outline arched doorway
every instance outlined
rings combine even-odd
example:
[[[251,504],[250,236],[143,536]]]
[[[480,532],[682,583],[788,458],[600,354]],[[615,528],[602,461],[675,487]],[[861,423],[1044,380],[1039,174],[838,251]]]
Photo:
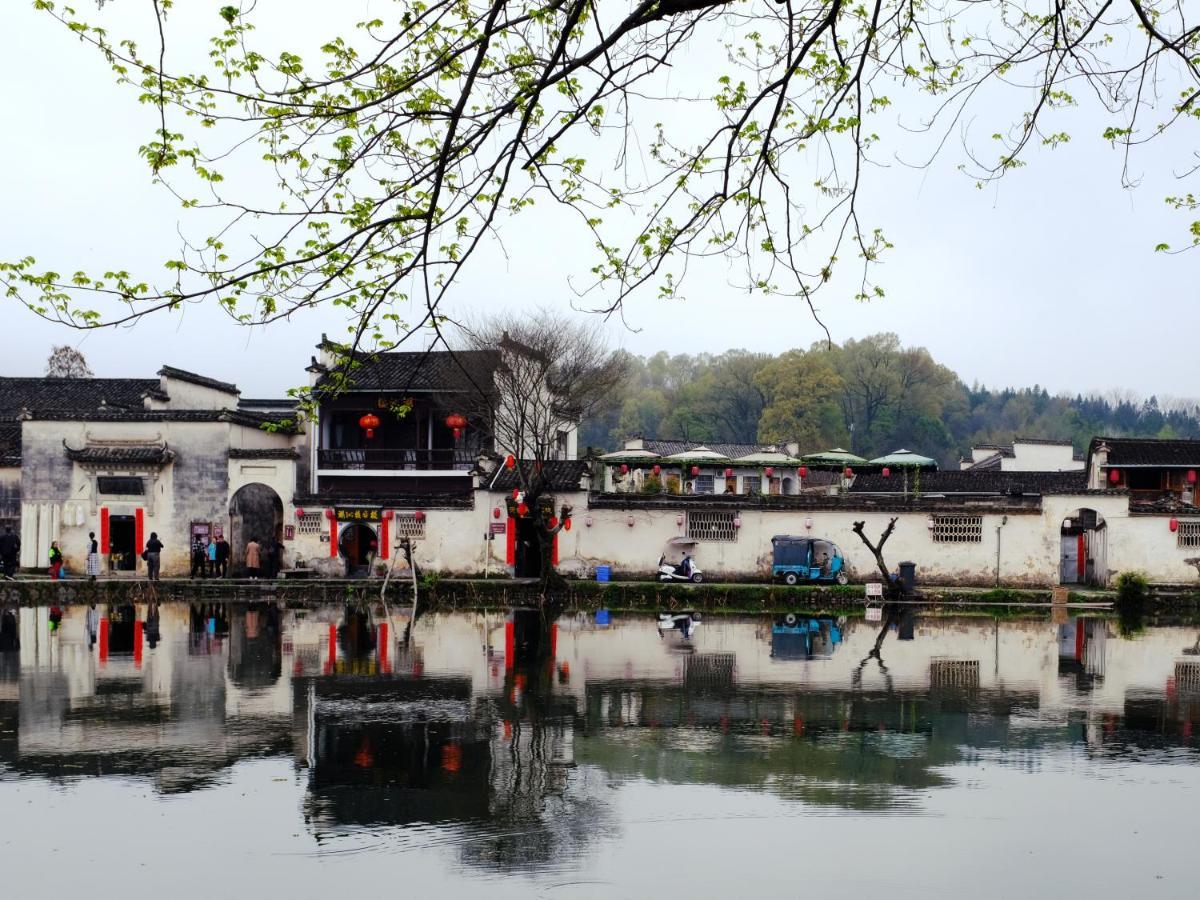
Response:
[[[345,563],[347,578],[367,577],[370,573],[370,567],[378,550],[378,538],[375,532],[369,525],[359,522],[352,522],[343,526],[340,533],[338,543],[339,552]]]
[[[277,493],[269,486],[259,483],[249,483],[235,492],[230,503],[230,570],[235,576],[245,573],[246,546],[252,538],[258,541],[265,557],[270,545],[282,539],[283,504]]]
[[[1074,511],[1064,518],[1061,525],[1060,583],[1099,586],[1104,586],[1108,581],[1107,560],[1107,528],[1103,519],[1094,509],[1082,508]]]

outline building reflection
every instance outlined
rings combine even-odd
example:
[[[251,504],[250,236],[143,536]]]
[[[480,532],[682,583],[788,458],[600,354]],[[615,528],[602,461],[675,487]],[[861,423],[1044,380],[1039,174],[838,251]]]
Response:
[[[290,756],[304,787],[304,818],[318,839],[354,828],[450,825],[467,831],[458,851],[468,865],[516,869],[550,865],[559,854],[584,852],[610,820],[611,783],[632,778],[770,791],[807,804],[877,810],[905,808],[954,777],[948,766],[994,752],[997,764],[1031,767],[1060,749],[1110,760],[1161,751],[1194,754],[1200,713],[1200,654],[1194,631],[1151,627],[1135,640],[1119,639],[1110,620],[1083,617],[1066,623],[940,618],[871,625],[859,621],[819,622],[802,634],[756,620],[706,620],[682,648],[662,639],[655,621],[635,618],[600,627],[585,618],[561,619],[535,659],[511,660],[505,620],[473,614],[433,615],[418,623],[412,648],[396,642],[408,623],[369,606],[291,610],[269,603],[100,607],[100,640],[89,640],[84,607],[66,609],[60,628],[50,630],[47,609],[12,610],[0,661],[0,765],[20,775],[65,779],[86,776],[140,776],[164,792],[203,789],[244,759]]]

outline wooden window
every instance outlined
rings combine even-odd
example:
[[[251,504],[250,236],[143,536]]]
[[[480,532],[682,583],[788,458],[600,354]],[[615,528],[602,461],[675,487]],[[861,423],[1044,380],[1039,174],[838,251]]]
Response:
[[[700,541],[733,542],[737,540],[737,529],[734,524],[736,513],[729,511],[697,511],[688,513],[687,522],[687,536]]]
[[[932,537],[935,542],[946,543],[982,543],[982,517],[969,515],[943,515],[933,517]]]

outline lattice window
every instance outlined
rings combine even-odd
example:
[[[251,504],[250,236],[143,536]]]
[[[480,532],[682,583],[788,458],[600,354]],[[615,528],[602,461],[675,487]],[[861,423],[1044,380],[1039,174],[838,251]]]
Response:
[[[935,542],[954,543],[982,543],[982,517],[967,515],[945,515],[933,517],[932,537]]]
[[[757,495],[761,493],[762,481],[762,476],[758,474],[753,475],[742,475],[743,494],[750,495]]]
[[[715,541],[732,542],[737,540],[737,529],[734,524],[736,513],[723,511],[697,511],[688,513],[687,524],[687,535],[699,541]]]
[[[1193,521],[1180,521],[1178,526],[1177,537],[1177,546],[1181,548],[1196,548],[1200,547],[1200,520]]]
[[[710,474],[702,474],[695,477],[694,482],[696,494],[710,494],[714,493],[714,476]]]
[[[425,518],[418,519],[412,514],[395,514],[392,525],[395,539],[407,538],[416,540],[425,538],[425,528],[426,522]]]
[[[318,512],[306,512],[297,518],[297,530],[300,535],[317,535],[323,533],[323,523],[324,515]]]

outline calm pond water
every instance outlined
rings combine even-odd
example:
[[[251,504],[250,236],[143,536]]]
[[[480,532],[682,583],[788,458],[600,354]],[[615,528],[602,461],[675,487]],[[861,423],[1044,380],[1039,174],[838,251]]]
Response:
[[[1200,661],[1196,629],[1156,628],[1123,640],[1114,622],[915,618],[886,630],[867,623],[802,620],[783,630],[768,620],[707,618],[689,630],[662,630],[652,617],[563,618],[544,653],[522,660],[523,635],[510,646],[500,615],[435,615],[421,620],[407,652],[395,640],[405,621],[333,607],[298,612],[266,605],[108,609],[69,608],[55,630],[43,608],[0,623],[0,654],[0,886],[8,897],[346,896],[351,892],[508,897],[787,897],[884,891],[888,897],[1194,897],[1200,766],[1194,727],[1200,723]]]

